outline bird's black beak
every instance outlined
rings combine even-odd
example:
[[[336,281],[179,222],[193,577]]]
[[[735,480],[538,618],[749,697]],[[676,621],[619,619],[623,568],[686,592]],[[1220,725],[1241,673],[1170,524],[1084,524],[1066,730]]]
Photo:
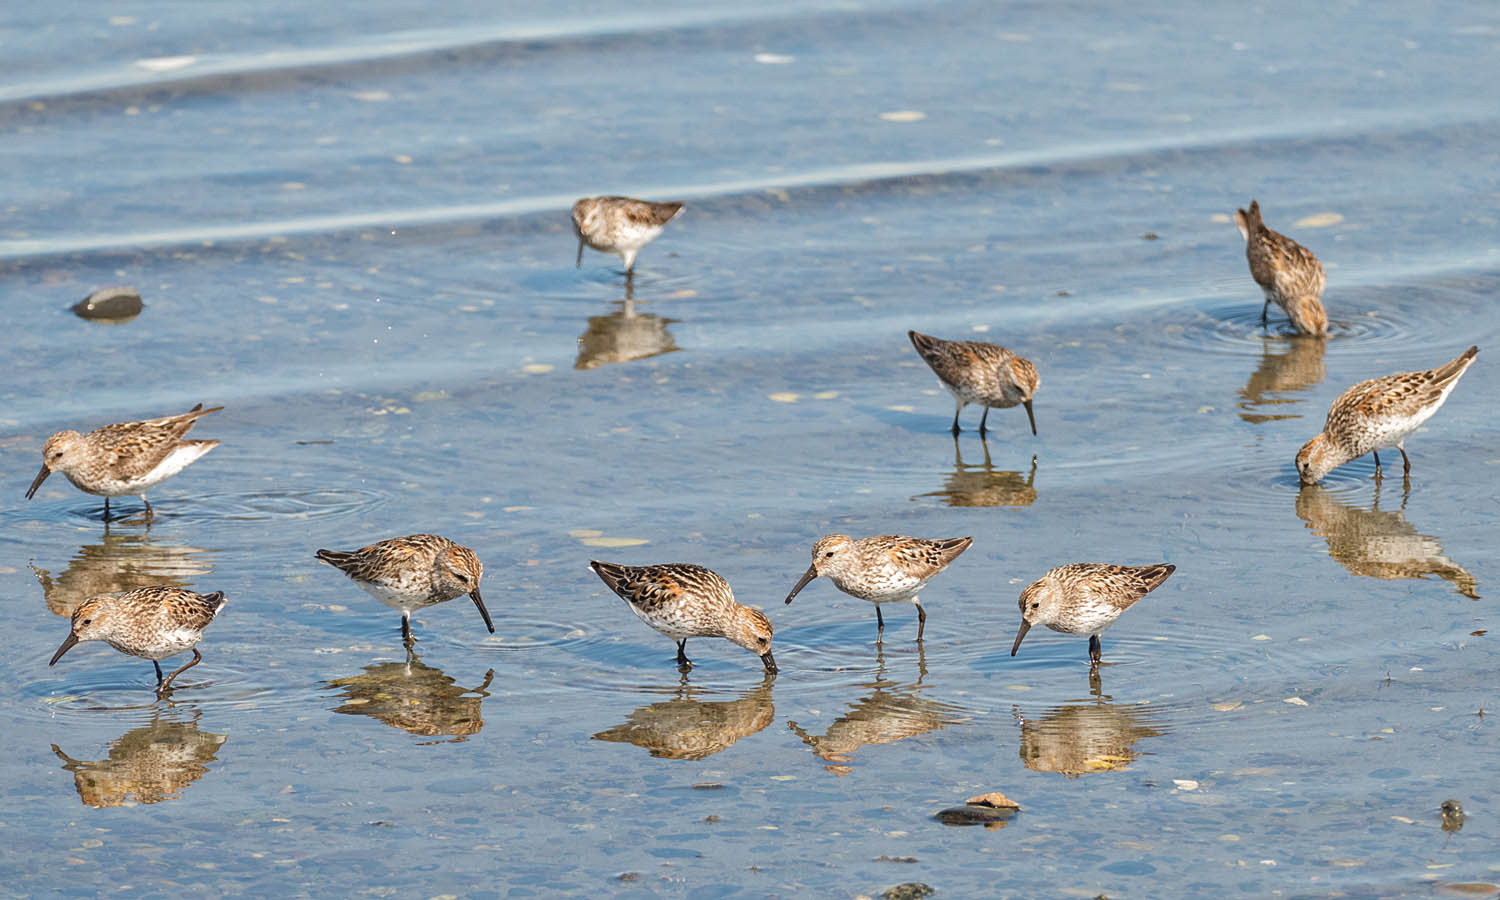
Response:
[[[1023,619],[1013,645],[1010,656],[1015,656],[1024,637],[1030,629],[1031,624]]]
[[[770,650],[761,656],[761,659],[767,672],[774,673],[778,671],[778,667]]]
[[[31,499],[40,486],[51,473],[50,468],[44,464],[39,473],[25,494],[26,499]]]
[[[75,634],[70,632],[68,636],[63,642],[49,662],[49,667],[55,664],[65,653],[80,641]]]
[[[1033,435],[1037,436],[1037,431],[1031,399],[1022,402],[1027,413]]]
[[[489,632],[493,634],[495,630],[490,616],[482,600],[480,592],[477,588],[469,594],[484,620]]]
[[[817,577],[816,566],[810,566],[785,599],[785,604],[790,604],[795,596],[812,580]]]
[[[581,268],[581,259],[583,254],[584,244],[584,240],[580,234],[576,263],[575,261],[575,268]]]

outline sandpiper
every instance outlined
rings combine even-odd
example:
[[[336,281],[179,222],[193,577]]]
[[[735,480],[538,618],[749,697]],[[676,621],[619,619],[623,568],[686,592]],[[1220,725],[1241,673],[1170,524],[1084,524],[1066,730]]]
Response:
[[[152,660],[157,678],[157,697],[165,697],[169,692],[172,681],[184,671],[202,660],[201,652],[196,648],[204,630],[226,603],[223,592],[203,594],[180,588],[155,586],[134,589],[119,595],[98,595],[83,601],[72,614],[70,633],[48,663],[51,667],[75,644],[90,641],[104,641],[122,653]],[[164,678],[159,660],[190,650],[194,658]]]
[[[405,646],[410,649],[415,641],[410,624],[411,612],[469,594],[491,634],[495,629],[479,591],[484,568],[473,551],[446,538],[432,534],[415,534],[385,540],[348,552],[319,549],[316,558],[341,570],[363,589],[384,604],[402,613],[402,635]]]
[[[1031,362],[1000,346],[980,341],[948,341],[909,330],[908,336],[918,352],[955,399],[956,407],[952,430],[955,435],[960,433],[959,414],[969,403],[980,403],[984,408],[979,429],[980,436],[985,437],[987,416],[990,408],[1008,408],[1023,404],[1034,436],[1037,432],[1031,401],[1039,384],[1039,374]]]
[[[1235,215],[1236,225],[1247,242],[1246,253],[1252,277],[1262,289],[1265,297],[1262,314],[1262,325],[1266,324],[1269,305],[1274,301],[1286,312],[1294,328],[1301,333],[1316,336],[1327,335],[1328,319],[1320,299],[1325,282],[1324,269],[1311,251],[1292,239],[1268,228],[1263,223],[1257,201],[1252,201],[1248,211],[1239,208]]]
[[[1403,442],[1441,407],[1479,351],[1472,346],[1450,363],[1429,370],[1398,374],[1362,381],[1343,392],[1331,406],[1322,431],[1303,445],[1296,457],[1296,465],[1302,485],[1315,484],[1335,468],[1366,453],[1374,453],[1376,479],[1382,474],[1377,450],[1396,446],[1403,458],[1403,472],[1409,474],[1410,465]]]
[[[729,584],[721,576],[702,566],[684,563],[631,566],[591,560],[590,567],[610,589],[627,601],[633,612],[650,627],[676,641],[678,665],[685,669],[693,665],[685,654],[685,640],[691,637],[723,637],[759,656],[766,670],[774,672],[777,668],[771,649],[773,629],[769,619],[761,611],[736,602]]]
[[[972,538],[928,539],[892,535],[868,537],[856,540],[842,534],[830,534],[818,540],[812,549],[812,563],[784,601],[789,604],[802,588],[817,577],[826,576],[843,592],[875,604],[877,613],[877,643],[882,639],[884,624],[879,604],[909,602],[916,606],[919,618],[918,642],[923,639],[926,615],[917,594],[927,582],[972,545]]]
[[[204,409],[200,403],[184,414],[156,419],[103,426],[84,435],[70,429],[53,434],[44,444],[42,468],[25,495],[29,500],[52,472],[62,472],[80,491],[105,497],[104,516],[108,522],[110,498],[135,495],[145,503],[145,519],[149,522],[154,514],[145,494],[150,488],[177,473],[219,444],[217,440],[181,440],[199,418],[218,411],[224,407]]]
[[[597,251],[617,254],[623,261],[627,275],[632,274],[637,253],[660,234],[665,224],[681,213],[684,204],[677,202],[659,203],[618,196],[600,196],[578,199],[572,207],[572,218],[579,243],[577,263],[580,267],[584,245]]]
[[[1075,563],[1054,568],[1024,590],[1019,599],[1022,622],[1011,651],[1012,656],[1016,655],[1022,640],[1032,626],[1040,624],[1062,633],[1090,635],[1089,652],[1091,667],[1096,667],[1101,659],[1100,634],[1114,623],[1124,611],[1164,582],[1175,570],[1175,565],[1165,564],[1131,566],[1095,563]]]

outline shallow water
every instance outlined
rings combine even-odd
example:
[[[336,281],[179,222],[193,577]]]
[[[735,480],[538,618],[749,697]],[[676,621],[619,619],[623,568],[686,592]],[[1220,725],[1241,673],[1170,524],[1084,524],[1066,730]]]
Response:
[[[789,3],[628,11],[580,2],[548,14],[381,2],[354,13],[237,3],[0,11],[9,192],[0,210],[0,306],[14,323],[0,425],[0,622],[11,639],[0,711],[7,878],[0,895],[328,893],[330,885],[398,895],[851,896],[919,880],[950,896],[1429,897],[1436,882],[1496,882],[1492,625],[1498,429],[1489,414],[1498,275],[1495,81],[1500,23],[1485,7],[1375,2],[1318,9]],[[153,493],[154,524],[100,523],[100,502],[55,477],[23,501],[48,433],[180,411],[199,401],[226,406],[193,432],[223,445]],[[1410,487],[1359,460],[1299,493],[1291,459],[1341,390],[1359,379],[1443,363],[1474,342],[1484,351],[1443,410],[1413,439]],[[774,619],[779,676],[724,641],[689,641],[692,673],[587,570],[588,559],[708,564]],[[152,702],[150,665],[89,644],[46,667],[79,598],[151,582],[225,591],[231,600],[170,702]],[[443,533],[481,554],[494,636],[464,599],[419,614],[417,659],[401,653],[397,618],[311,554],[421,530]],[[909,611],[891,610],[878,648],[872,608],[819,580],[783,606],[816,537],[830,531],[975,537],[975,546],[929,586],[924,647]],[[1105,636],[1100,681],[1087,678],[1086,641],[1039,630],[1012,659],[1019,590],[1053,564],[1173,561],[1179,570]],[[1325,261],[1333,336],[1325,345],[1264,328],[1231,213],[1251,199]],[[970,408],[955,446],[950,402],[905,339],[906,329],[1005,343],[1042,371],[1034,439],[1020,410],[995,410],[986,447]],[[576,196],[607,191],[690,203],[643,254],[628,289],[613,257],[576,253],[565,210]],[[1001,829],[948,827],[932,813],[997,788],[1025,807]],[[147,306],[115,327],[73,317],[68,307],[99,286],[135,285]],[[1454,797],[1470,814],[1460,831],[1441,829],[1438,804]]]

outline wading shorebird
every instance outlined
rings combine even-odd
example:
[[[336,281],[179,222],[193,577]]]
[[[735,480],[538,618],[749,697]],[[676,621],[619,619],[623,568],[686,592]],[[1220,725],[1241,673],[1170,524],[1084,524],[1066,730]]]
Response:
[[[416,534],[381,541],[354,551],[317,550],[316,557],[342,571],[364,590],[386,605],[402,613],[402,635],[405,646],[410,649],[415,641],[410,624],[411,612],[468,594],[481,615],[490,634],[495,630],[480,593],[483,566],[473,551],[446,538],[432,534]]]
[[[145,587],[128,591],[118,596],[100,595],[85,599],[73,612],[70,632],[49,662],[49,668],[77,643],[102,640],[122,653],[151,660],[157,673],[157,697],[165,697],[170,691],[172,681],[184,671],[201,661],[203,655],[196,649],[204,630],[226,604],[223,592],[203,594],[175,587]],[[164,678],[159,660],[191,650],[194,658]]]
[[[677,663],[684,669],[693,666],[685,654],[685,641],[691,637],[722,637],[759,656],[766,671],[774,672],[778,669],[772,653],[773,628],[768,618],[759,610],[736,602],[728,582],[707,568],[687,563],[629,566],[591,560],[590,566],[607,587],[627,602],[633,612],[650,627],[677,643]]]
[[[1333,469],[1366,453],[1374,454],[1376,479],[1382,477],[1378,450],[1394,446],[1402,453],[1404,474],[1409,474],[1410,465],[1403,442],[1441,407],[1477,354],[1477,346],[1473,346],[1449,363],[1430,370],[1398,374],[1362,381],[1343,392],[1331,406],[1322,431],[1302,446],[1294,460],[1303,486],[1318,483]]]
[[[919,619],[918,642],[923,639],[926,614],[917,595],[926,583],[972,545],[972,537],[933,540],[893,535],[869,537],[855,540],[844,534],[830,534],[818,540],[812,549],[812,564],[784,600],[789,605],[802,588],[817,577],[826,576],[844,593],[874,603],[877,611],[877,643],[882,639],[884,626],[880,604],[910,602],[916,606]]]
[[[1294,240],[1268,228],[1263,223],[1257,201],[1252,201],[1248,210],[1236,210],[1235,222],[1246,243],[1246,254],[1252,276],[1265,294],[1261,324],[1266,325],[1269,305],[1274,302],[1285,311],[1298,333],[1322,337],[1328,332],[1328,319],[1320,298],[1325,284],[1325,276],[1322,266],[1312,252]]]
[[[581,266],[584,245],[597,251],[616,254],[622,258],[627,276],[633,274],[633,266],[637,253],[660,234],[665,224],[681,213],[684,205],[679,202],[659,203],[618,196],[601,196],[580,199],[573,205],[571,213],[575,232],[579,239],[578,255],[576,265]]]
[[[980,403],[984,409],[979,428],[980,437],[985,437],[988,411],[993,408],[1008,408],[1023,404],[1034,436],[1037,431],[1031,402],[1039,384],[1039,374],[1031,362],[1000,346],[980,341],[948,341],[909,330],[908,335],[917,351],[955,399],[956,407],[952,430],[954,436],[960,433],[959,416],[963,408],[970,403]]]
[[[1015,656],[1024,637],[1033,625],[1043,625],[1057,632],[1089,635],[1089,655],[1091,667],[1097,667],[1101,658],[1101,634],[1142,597],[1162,584],[1175,570],[1175,565],[1165,564],[1131,566],[1094,563],[1074,563],[1053,568],[1022,592],[1019,599],[1022,621],[1010,654]]]
[[[105,497],[104,518],[108,522],[110,497],[139,496],[145,505],[145,518],[149,523],[154,514],[145,494],[152,487],[177,473],[219,444],[218,440],[181,440],[200,417],[219,411],[224,407],[203,408],[201,402],[186,413],[157,419],[103,426],[84,435],[70,429],[53,434],[43,446],[43,467],[25,494],[29,501],[51,473],[62,472],[74,486],[87,493]]]

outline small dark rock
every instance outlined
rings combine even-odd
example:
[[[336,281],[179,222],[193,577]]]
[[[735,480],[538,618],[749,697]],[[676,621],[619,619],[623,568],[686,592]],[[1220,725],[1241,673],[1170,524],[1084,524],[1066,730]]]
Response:
[[[1060,290],[1056,292],[1056,296],[1061,297],[1066,297],[1071,296],[1070,292],[1065,290]]]
[[[905,883],[896,886],[884,892],[881,896],[886,900],[916,900],[936,893],[932,887],[923,883]]]
[[[1007,823],[1016,816],[1017,810],[1013,808],[998,808],[973,804],[967,804],[941,810],[934,814],[933,818],[946,825],[960,826],[979,825],[993,825],[999,823]]]
[[[699,782],[692,785],[692,789],[705,790],[714,790],[721,789],[724,787],[724,783],[715,782]]]
[[[617,880],[623,882],[630,882],[637,881],[642,875],[638,872],[629,871],[621,873],[617,876]]]
[[[883,855],[875,858],[873,861],[879,862],[900,863],[918,863],[917,857],[894,857]]]
[[[1155,240],[1159,240],[1159,235],[1153,232],[1146,232],[1141,235],[1141,239],[1149,241]]]
[[[128,286],[112,286],[99,289],[70,308],[73,313],[85,319],[122,321],[134,318],[143,310],[142,298],[137,290]]]
[[[1452,799],[1447,799],[1440,806],[1442,819],[1441,826],[1444,832],[1453,833],[1462,829],[1466,816],[1459,801]]]
[[[721,821],[720,816],[711,814],[704,817],[703,822],[712,824],[713,823],[717,823]]]

